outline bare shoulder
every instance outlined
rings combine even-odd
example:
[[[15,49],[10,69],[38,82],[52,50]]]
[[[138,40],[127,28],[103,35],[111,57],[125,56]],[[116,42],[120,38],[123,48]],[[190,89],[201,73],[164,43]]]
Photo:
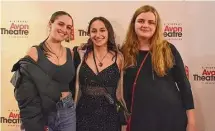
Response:
[[[38,53],[36,47],[32,47],[27,51],[27,55],[31,57],[33,60],[37,62],[38,60]]]
[[[117,64],[120,69],[123,69],[124,62],[124,58],[122,53],[121,52],[117,52],[117,57],[116,55],[117,59]]]
[[[117,56],[121,62],[122,61],[124,60],[124,57],[122,53],[120,51],[119,53],[118,51]]]

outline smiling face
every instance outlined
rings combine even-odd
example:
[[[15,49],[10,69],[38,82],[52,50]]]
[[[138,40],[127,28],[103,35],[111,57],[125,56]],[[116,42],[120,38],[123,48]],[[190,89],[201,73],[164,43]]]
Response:
[[[108,32],[107,28],[106,28],[104,23],[100,20],[96,20],[91,24],[90,29],[90,33],[89,31],[90,38],[94,44],[94,45],[99,46],[106,46],[108,41]]]
[[[71,17],[67,15],[59,15],[61,16],[57,16],[57,18],[53,21],[49,23],[50,31],[50,37],[56,41],[59,42],[63,41],[69,37],[70,37],[70,35],[72,31],[73,26],[73,22]]]
[[[149,12],[144,12],[140,14],[139,14],[136,19],[135,22],[134,29],[135,27],[135,32],[138,38],[145,39],[149,39],[154,35],[156,28],[156,18],[154,14],[155,13]]]

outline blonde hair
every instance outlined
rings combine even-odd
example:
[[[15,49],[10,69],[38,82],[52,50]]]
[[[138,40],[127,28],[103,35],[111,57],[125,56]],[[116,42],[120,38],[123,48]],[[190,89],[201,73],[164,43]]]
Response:
[[[150,40],[150,50],[152,57],[152,64],[153,68],[158,76],[162,76],[166,75],[168,69],[173,67],[173,55],[171,50],[170,45],[164,38],[162,33],[162,29],[160,17],[156,9],[148,4],[137,9],[134,14],[131,20],[127,33],[125,41],[122,47],[122,51],[124,56],[125,61],[124,62],[124,67],[126,68],[133,65],[136,65],[136,57],[139,51],[139,42],[137,36],[135,32],[135,21],[138,15],[139,15],[144,12],[151,12],[155,15],[156,19],[156,29],[154,34]]]

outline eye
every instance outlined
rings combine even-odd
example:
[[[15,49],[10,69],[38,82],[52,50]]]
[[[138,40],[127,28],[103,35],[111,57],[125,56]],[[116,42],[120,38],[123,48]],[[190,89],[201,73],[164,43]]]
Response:
[[[64,24],[65,23],[60,23],[62,22],[58,23],[58,25],[63,26]]]
[[[156,22],[154,21],[150,21],[147,23],[152,24],[156,24]]]
[[[72,30],[72,27],[68,26],[67,28],[68,30]]]
[[[92,31],[91,29],[91,33],[96,33],[97,31],[93,29]]]
[[[104,29],[99,30],[102,32],[103,32],[107,31]]]
[[[146,20],[140,19],[136,21],[139,23],[144,23],[145,21]]]

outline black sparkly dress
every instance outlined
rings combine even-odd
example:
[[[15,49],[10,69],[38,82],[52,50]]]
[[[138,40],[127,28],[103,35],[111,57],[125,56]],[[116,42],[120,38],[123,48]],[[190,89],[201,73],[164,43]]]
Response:
[[[116,100],[116,90],[117,86],[120,76],[120,72],[117,65],[116,60],[115,62],[106,68],[101,71],[97,74],[88,66],[86,62],[83,62],[81,68],[80,66],[79,79],[80,89],[82,93],[76,109],[77,119],[77,131],[119,131],[120,127],[118,114],[115,105],[110,103],[108,99],[104,95],[107,90],[111,94],[112,98]]]

